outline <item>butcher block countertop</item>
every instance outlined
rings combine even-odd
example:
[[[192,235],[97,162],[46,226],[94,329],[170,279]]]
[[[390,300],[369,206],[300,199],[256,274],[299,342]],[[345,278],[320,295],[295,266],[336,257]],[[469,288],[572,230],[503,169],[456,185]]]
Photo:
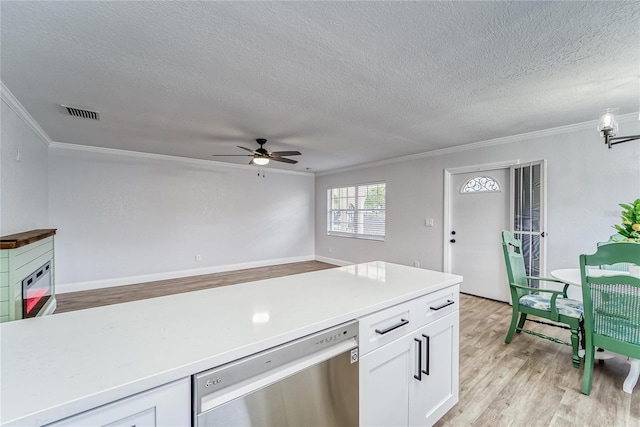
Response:
[[[38,230],[33,230],[0,237],[0,249],[14,249],[19,248],[54,235],[56,234],[57,229],[36,229]]]
[[[211,289],[9,322],[0,325],[1,364],[0,369],[0,424],[4,426],[35,426],[55,421],[164,384],[368,314],[462,282],[461,276],[382,262],[360,264]]]

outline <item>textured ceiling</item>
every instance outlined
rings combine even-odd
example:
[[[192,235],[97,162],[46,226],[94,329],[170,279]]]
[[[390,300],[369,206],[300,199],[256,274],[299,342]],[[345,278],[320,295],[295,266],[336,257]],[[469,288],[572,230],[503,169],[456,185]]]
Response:
[[[622,114],[639,110],[640,2],[242,2],[141,2],[1,1],[1,80],[54,141],[212,160],[211,154],[244,154],[236,145],[255,146],[254,138],[267,137],[269,150],[300,150],[299,165],[273,165],[287,169],[317,172],[596,119],[602,109],[617,106]],[[59,103],[98,110],[101,116],[98,122],[64,116]],[[218,157],[217,161],[248,163],[249,157]]]

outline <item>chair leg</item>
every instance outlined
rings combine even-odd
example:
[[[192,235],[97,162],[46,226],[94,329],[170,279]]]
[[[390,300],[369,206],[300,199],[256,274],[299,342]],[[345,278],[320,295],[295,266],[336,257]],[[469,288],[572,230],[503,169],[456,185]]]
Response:
[[[519,333],[520,333],[524,326],[525,322],[527,318],[527,314],[525,313],[521,313],[520,316],[520,320],[518,324],[516,332]]]
[[[591,390],[592,384],[592,380],[594,365],[594,347],[589,342],[585,350],[584,366],[583,379],[582,390],[582,394],[589,395]]]
[[[580,364],[580,358],[578,353],[579,347],[579,330],[575,328],[571,328],[571,335],[572,351],[573,349],[572,355],[572,359],[573,365],[575,368],[579,368]]]
[[[516,326],[518,321],[518,312],[516,307],[513,307],[512,314],[512,318],[509,329],[508,333],[505,339],[505,343],[510,343],[516,330]]]

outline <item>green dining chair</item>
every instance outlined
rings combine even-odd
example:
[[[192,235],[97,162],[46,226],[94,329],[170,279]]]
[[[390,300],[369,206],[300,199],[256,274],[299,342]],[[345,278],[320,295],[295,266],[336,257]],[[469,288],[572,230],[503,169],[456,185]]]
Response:
[[[628,271],[629,269],[630,263],[617,263],[610,265],[601,265],[599,269],[618,271]],[[610,236],[609,240],[605,242],[598,242],[597,245],[599,246],[616,242],[621,242],[620,238],[622,238],[622,236],[618,234],[615,234]]]
[[[622,272],[618,275],[598,277],[589,267],[598,269],[601,265],[612,265],[622,263],[631,263],[640,265],[640,243],[620,242],[598,246],[594,255],[580,255],[580,262],[584,308],[585,354],[582,393],[587,395],[591,392],[595,346],[636,359],[640,359],[640,278]]]
[[[579,333],[581,329],[583,306],[581,302],[567,297],[567,290],[570,285],[555,279],[531,276],[527,275],[520,241],[516,239],[512,233],[505,230],[502,234],[502,243],[512,302],[512,318],[505,342],[510,343],[515,333],[523,332],[558,343],[572,346],[572,362],[574,367],[580,367],[579,346]],[[571,330],[571,343],[523,328],[527,320],[548,325]],[[531,286],[530,281],[554,282],[563,286],[563,290],[542,289]],[[528,314],[551,321],[556,323],[546,322],[527,318]]]

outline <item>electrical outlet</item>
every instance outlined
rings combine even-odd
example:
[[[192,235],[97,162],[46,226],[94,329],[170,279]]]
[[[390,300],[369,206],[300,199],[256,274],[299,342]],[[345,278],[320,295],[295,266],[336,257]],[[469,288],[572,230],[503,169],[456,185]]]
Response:
[[[202,256],[200,254],[196,254],[195,256],[195,260],[196,262],[200,262],[202,260]]]
[[[418,260],[414,260],[413,262],[413,266],[417,268],[421,267],[420,266],[420,264]]]
[[[433,218],[426,218],[424,221],[425,228],[426,227],[432,227],[434,226],[434,222]]]

